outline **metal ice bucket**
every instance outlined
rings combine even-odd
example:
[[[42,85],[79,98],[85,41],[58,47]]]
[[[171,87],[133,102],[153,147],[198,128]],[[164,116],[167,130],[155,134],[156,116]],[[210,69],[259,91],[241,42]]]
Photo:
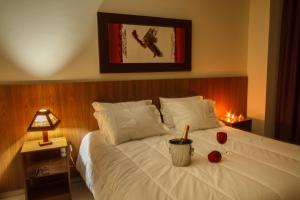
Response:
[[[189,139],[185,142],[183,144],[181,139],[171,139],[173,140],[169,140],[169,152],[170,152],[173,165],[177,167],[181,167],[190,165],[191,161],[191,157],[194,150],[191,145],[191,144],[193,141]]]

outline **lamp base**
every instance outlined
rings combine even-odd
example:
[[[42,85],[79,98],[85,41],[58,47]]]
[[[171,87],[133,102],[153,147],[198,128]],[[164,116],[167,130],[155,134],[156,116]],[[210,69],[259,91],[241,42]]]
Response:
[[[39,142],[40,147],[41,146],[50,145],[52,144],[52,141],[49,140],[48,137],[48,132],[47,131],[43,131],[43,141]]]
[[[49,141],[45,142],[41,141],[40,143],[39,141],[39,146],[44,146],[53,144],[52,143],[52,141]]]

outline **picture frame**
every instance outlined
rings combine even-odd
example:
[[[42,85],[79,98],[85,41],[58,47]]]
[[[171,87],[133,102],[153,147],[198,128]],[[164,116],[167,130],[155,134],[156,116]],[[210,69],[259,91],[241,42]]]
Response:
[[[98,31],[99,53],[100,73],[120,73],[143,72],[155,72],[178,71],[191,71],[191,32],[192,24],[191,20],[172,19],[155,17],[131,15],[98,12]]]

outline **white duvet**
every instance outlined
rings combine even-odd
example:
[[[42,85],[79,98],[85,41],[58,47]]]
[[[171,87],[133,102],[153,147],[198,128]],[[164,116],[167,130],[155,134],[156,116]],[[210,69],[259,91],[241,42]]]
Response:
[[[191,132],[189,137],[194,141],[193,146],[195,150],[190,166],[181,168],[172,166],[169,153],[168,140],[180,136],[175,134],[154,137],[128,142],[116,146],[104,144],[100,133],[96,131],[86,135],[82,142],[77,162],[77,167],[96,200],[153,200],[180,199],[184,200],[233,199],[267,200],[286,199],[300,199],[300,146],[288,144],[227,127],[220,128]],[[223,157],[221,163],[210,163],[207,159],[207,154],[213,150],[219,150]],[[228,141],[223,145],[216,142],[216,132],[221,130],[228,132]]]

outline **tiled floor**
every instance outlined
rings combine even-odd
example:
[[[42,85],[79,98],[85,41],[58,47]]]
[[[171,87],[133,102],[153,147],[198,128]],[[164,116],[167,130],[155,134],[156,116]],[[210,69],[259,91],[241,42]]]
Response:
[[[87,188],[84,183],[84,182],[81,181],[81,182],[72,183],[72,200],[94,200],[93,196],[92,195]],[[8,198],[0,199],[3,200],[25,200],[25,196],[23,195],[17,195],[19,196],[15,196]]]

